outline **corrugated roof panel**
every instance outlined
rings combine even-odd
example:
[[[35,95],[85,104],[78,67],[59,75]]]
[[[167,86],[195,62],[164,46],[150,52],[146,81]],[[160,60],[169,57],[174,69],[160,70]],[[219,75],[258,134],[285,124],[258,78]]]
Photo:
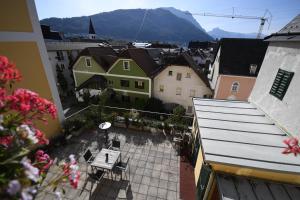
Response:
[[[282,154],[283,148],[265,146],[248,144],[241,144],[237,143],[212,140],[203,139],[202,144],[205,154],[211,154],[221,156],[229,157],[237,159],[241,159],[240,165],[244,165],[242,159],[255,160],[263,162],[280,163],[278,164],[295,165],[300,168],[300,159],[295,159],[295,155],[288,155]]]
[[[275,146],[284,148],[286,146],[285,145],[282,141],[286,138],[285,136],[277,135],[271,135],[267,137],[263,134],[255,133],[243,132],[226,130],[214,129],[205,128],[201,128],[201,138],[206,139],[218,140],[229,141],[239,143],[257,144],[261,145],[270,146]]]
[[[196,112],[197,111],[201,111],[217,113],[223,113],[234,114],[239,115],[237,114],[244,115],[262,116],[264,116],[264,113],[256,109],[244,109],[236,108],[224,107],[220,107],[204,106],[198,105],[194,103]]]
[[[248,122],[266,124],[275,124],[272,122],[264,116],[243,115],[230,114],[218,113],[206,112],[196,111],[196,114],[200,117],[198,118],[212,119],[216,119],[229,121],[244,122]]]
[[[198,126],[201,127],[205,128],[222,129],[227,130],[238,131],[253,132],[269,134],[274,135],[285,135],[280,129],[273,125],[265,124],[248,123],[244,123],[228,121],[224,121],[205,119],[199,118],[197,119],[198,123]]]
[[[299,190],[299,186],[295,185],[290,185],[257,179],[248,178],[240,176],[236,176],[227,174],[221,174],[219,173],[216,175],[217,179],[217,183],[219,191],[220,197],[221,199],[240,200],[295,200],[300,198]]]
[[[300,173],[300,159],[295,159],[294,155],[285,155],[281,153],[285,147],[283,140],[287,138],[287,134],[273,123],[261,110],[254,108],[248,106],[255,106],[246,102],[237,101],[214,100],[194,98],[193,101],[195,106],[196,114],[202,145],[205,161],[208,162],[220,163],[234,165],[279,171]]]

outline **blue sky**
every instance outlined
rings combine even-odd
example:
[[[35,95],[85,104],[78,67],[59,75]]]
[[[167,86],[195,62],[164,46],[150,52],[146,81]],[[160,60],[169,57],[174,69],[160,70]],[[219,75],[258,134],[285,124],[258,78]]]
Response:
[[[172,7],[193,13],[209,12],[219,14],[231,14],[234,7],[235,14],[257,16],[262,16],[267,8],[273,16],[270,28],[265,25],[263,33],[267,34],[275,32],[282,28],[286,24],[294,17],[298,14],[300,14],[300,0],[35,0],[38,13],[40,19],[51,17],[65,17],[84,16],[119,9],[144,8]],[[198,16],[194,16],[201,26],[208,31],[216,27],[229,31],[235,32],[248,33],[257,32],[259,25],[259,21],[257,20],[234,19]]]

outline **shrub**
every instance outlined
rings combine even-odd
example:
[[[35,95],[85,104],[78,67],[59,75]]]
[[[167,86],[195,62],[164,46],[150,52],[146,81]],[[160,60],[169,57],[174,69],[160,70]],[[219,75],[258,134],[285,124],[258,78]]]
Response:
[[[157,112],[164,112],[163,104],[161,100],[154,98],[149,98],[146,103],[146,105],[144,109],[148,111]]]

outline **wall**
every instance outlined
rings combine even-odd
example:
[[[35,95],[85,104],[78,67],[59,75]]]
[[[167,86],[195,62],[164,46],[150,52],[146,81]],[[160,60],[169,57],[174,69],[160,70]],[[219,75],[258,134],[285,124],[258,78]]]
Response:
[[[129,76],[147,77],[147,75],[145,73],[133,60],[129,59],[120,59],[116,61],[108,72],[110,74],[115,74]],[[129,61],[130,65],[129,70],[124,70],[123,65],[123,61]]]
[[[39,123],[38,126],[50,138],[58,134],[61,128],[60,124],[64,119],[63,111],[50,64],[42,35],[34,1],[30,0],[1,0],[0,27],[0,55],[5,55],[16,65],[23,75],[23,80],[15,85],[17,87],[27,88],[38,93],[43,97],[52,101],[56,104],[58,111],[58,119],[54,120],[49,120],[48,124]]]
[[[209,80],[211,88],[213,89],[211,90],[216,90],[217,86],[217,82],[219,74],[219,63],[220,65],[219,61],[220,53],[221,49],[219,47],[219,49],[216,56],[214,63],[211,65],[210,72],[208,75]]]
[[[191,89],[195,90],[195,97],[202,97],[205,95],[210,95],[211,91],[204,83],[194,71],[192,68],[185,66],[176,66],[172,65],[174,66],[169,66],[158,74],[154,79],[154,87],[153,89],[154,97],[159,99],[166,103],[175,103],[179,104],[183,106],[187,109],[188,106],[193,106],[192,99],[190,96],[190,91]],[[181,95],[176,95],[176,88],[179,87],[182,89]],[[181,81],[176,80],[177,73],[181,73],[182,77]],[[164,91],[160,93],[160,85],[164,85]],[[191,78],[186,78],[187,73],[191,73]],[[171,76],[168,75],[169,71],[173,71],[173,75]]]
[[[217,84],[218,88],[215,92],[214,97],[216,99],[223,99],[240,100],[247,101],[254,86],[256,78],[254,77],[239,76],[223,75],[219,75],[218,82]],[[233,92],[231,91],[232,85],[235,81],[239,83],[239,88],[237,92]]]
[[[261,109],[280,126],[291,134],[300,136],[300,119],[299,115],[300,109],[300,91],[299,87],[300,83],[300,42],[270,42],[269,46],[266,53],[263,63],[256,81],[256,83],[250,97],[250,101],[257,105]],[[272,85],[276,75],[279,68],[290,71],[295,73],[283,100],[280,100],[273,96],[269,94]]]
[[[73,69],[75,82],[75,86],[78,86],[91,77],[96,74],[104,76],[108,80],[108,84],[110,80],[114,83],[108,86],[112,88],[116,91],[125,93],[127,95],[131,95],[136,94],[151,97],[151,79],[147,77],[145,73],[133,60],[129,60],[130,62],[130,70],[123,70],[123,60],[121,59],[117,60],[111,68],[106,73],[103,69],[92,57],[92,67],[86,67],[85,62],[85,56],[81,56],[74,65]],[[135,81],[140,81],[144,82],[144,89],[135,88]],[[129,87],[122,87],[120,84],[120,80],[129,80]]]

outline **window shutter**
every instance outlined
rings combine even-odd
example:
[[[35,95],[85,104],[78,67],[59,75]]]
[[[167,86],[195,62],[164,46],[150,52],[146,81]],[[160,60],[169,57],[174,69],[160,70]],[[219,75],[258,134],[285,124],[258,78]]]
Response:
[[[286,92],[288,88],[294,74],[294,72],[290,72],[280,69],[279,69],[272,86],[270,91],[270,95],[271,94],[281,100],[283,99]]]

